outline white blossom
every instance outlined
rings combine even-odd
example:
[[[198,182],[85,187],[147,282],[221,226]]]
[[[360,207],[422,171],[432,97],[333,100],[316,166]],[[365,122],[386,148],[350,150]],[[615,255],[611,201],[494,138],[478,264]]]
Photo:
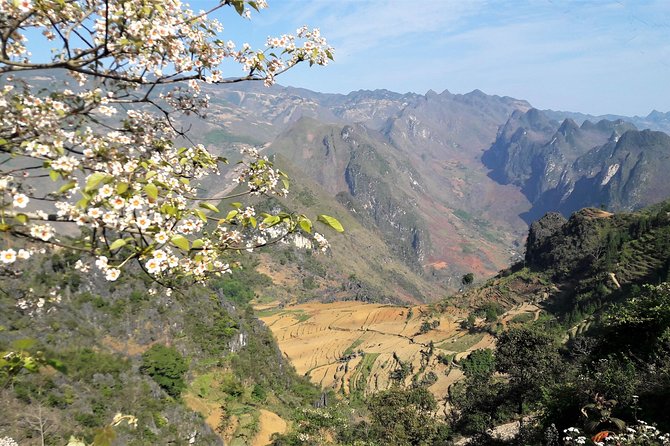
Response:
[[[0,261],[3,263],[7,264],[14,263],[17,257],[17,252],[13,249],[9,248],[9,249],[1,251],[0,252]]]
[[[19,193],[20,194],[15,194],[13,198],[13,206],[17,208],[24,208],[28,205],[29,199],[25,194]]]

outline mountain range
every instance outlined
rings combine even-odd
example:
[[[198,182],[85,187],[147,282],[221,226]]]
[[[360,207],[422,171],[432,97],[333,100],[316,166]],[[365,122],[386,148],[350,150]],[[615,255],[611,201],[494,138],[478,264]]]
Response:
[[[355,274],[372,289],[391,280],[398,287],[389,287],[381,300],[424,301],[459,287],[461,276],[472,271],[479,278],[489,276],[519,258],[528,223],[551,210],[567,215],[583,206],[602,206],[614,210],[631,210],[665,199],[670,193],[662,177],[670,152],[670,139],[658,130],[668,129],[669,115],[654,111],[646,118],[609,116],[605,119],[576,113],[536,110],[527,101],[486,94],[478,90],[465,94],[430,91],[424,95],[383,90],[353,92],[346,95],[317,93],[309,90],[277,86],[268,89],[256,83],[208,87],[211,103],[208,122],[191,121],[197,135],[211,149],[229,155],[236,144],[247,143],[259,145],[276,158],[278,166],[292,173],[296,190],[320,196],[313,205],[295,197],[282,203],[289,208],[307,211],[314,205],[327,203],[333,213],[350,218],[364,230],[347,235],[350,246],[365,247],[375,268],[353,269],[347,256],[334,253],[329,265],[340,271],[340,279]],[[215,192],[219,184],[205,184],[205,188]],[[635,125],[652,129],[640,131]]]
[[[580,125],[570,118],[566,118],[562,123],[551,119],[546,113],[533,109],[525,113],[514,113],[501,129],[495,142],[482,158],[484,163],[492,169],[491,176],[498,181],[518,185],[533,205],[523,217],[529,222],[541,217],[546,212],[557,211],[567,215],[585,206],[600,206],[608,209],[631,211],[660,201],[670,196],[670,187],[663,177],[663,173],[670,165],[670,137],[665,133],[647,129],[639,132],[632,123],[619,119],[613,121],[601,120],[596,123],[586,120]]]

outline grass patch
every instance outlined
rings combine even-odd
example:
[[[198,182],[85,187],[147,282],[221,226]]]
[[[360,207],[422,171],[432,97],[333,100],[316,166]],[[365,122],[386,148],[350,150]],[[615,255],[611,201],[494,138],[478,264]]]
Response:
[[[453,214],[463,221],[466,222],[471,221],[472,217],[469,213],[461,209],[457,209],[453,211]]]
[[[466,334],[460,337],[454,339],[450,341],[446,341],[436,346],[438,348],[444,350],[458,352],[462,352],[466,351],[473,346],[479,342],[484,338],[485,334],[483,333],[475,333],[473,334]]]
[[[512,318],[510,322],[513,323],[524,324],[533,321],[534,317],[534,313],[522,313],[517,315],[516,315]]]
[[[303,310],[292,310],[285,312],[292,315],[297,321],[301,323],[304,322],[312,317],[312,315],[307,313]]]
[[[352,354],[353,352],[354,354],[355,349],[363,343],[363,339],[360,338],[356,340],[343,352],[343,356],[347,356]]]
[[[285,310],[282,309],[277,307],[273,308],[269,308],[261,310],[256,310],[255,313],[258,318],[260,318],[272,316],[281,312]]]
[[[378,353],[366,353],[352,374],[349,382],[350,400],[355,403],[364,401],[364,396],[368,378],[369,377],[373,366],[380,354]]]
[[[233,438],[230,443],[231,446],[244,446],[248,445],[250,440],[258,433],[260,425],[260,412],[254,407],[246,405],[233,406],[229,411],[229,414],[237,417],[239,424],[233,435]]]
[[[280,316],[288,315],[292,316],[300,323],[305,321],[311,318],[312,316],[303,310],[287,310],[279,308],[268,308],[270,309],[259,310],[255,312],[256,316],[259,318],[267,317],[279,314]]]
[[[215,378],[214,373],[207,373],[202,375],[198,376],[192,381],[190,385],[192,392],[201,398],[208,399],[212,396],[211,392],[219,386],[215,382]]]

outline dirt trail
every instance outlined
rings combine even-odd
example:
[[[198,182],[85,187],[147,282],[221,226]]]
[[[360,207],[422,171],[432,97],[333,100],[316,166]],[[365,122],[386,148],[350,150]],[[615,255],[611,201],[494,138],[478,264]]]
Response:
[[[271,438],[274,433],[284,433],[287,429],[287,422],[274,413],[260,408],[259,429],[250,446],[268,446],[271,442]]]
[[[183,399],[187,407],[194,411],[198,412],[204,416],[206,424],[215,432],[218,428],[221,420],[222,412],[220,404],[213,403],[200,398],[190,393],[183,394]]]

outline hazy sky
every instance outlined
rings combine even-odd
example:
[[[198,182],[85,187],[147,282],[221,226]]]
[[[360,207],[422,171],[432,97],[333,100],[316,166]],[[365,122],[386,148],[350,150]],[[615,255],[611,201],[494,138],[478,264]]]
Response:
[[[300,68],[279,78],[279,83],[325,92],[347,93],[353,90],[385,88],[393,91],[425,93],[429,89],[459,93],[480,89],[489,94],[505,95],[528,100],[536,107],[604,114],[646,115],[653,109],[670,112],[670,0],[642,1],[490,0],[269,0],[270,7],[246,22],[227,13],[223,16],[225,37],[240,43],[246,41],[259,48],[268,36],[291,32],[303,24],[318,26],[335,49],[335,62],[325,68]],[[204,0],[191,0],[192,7],[205,6]]]

